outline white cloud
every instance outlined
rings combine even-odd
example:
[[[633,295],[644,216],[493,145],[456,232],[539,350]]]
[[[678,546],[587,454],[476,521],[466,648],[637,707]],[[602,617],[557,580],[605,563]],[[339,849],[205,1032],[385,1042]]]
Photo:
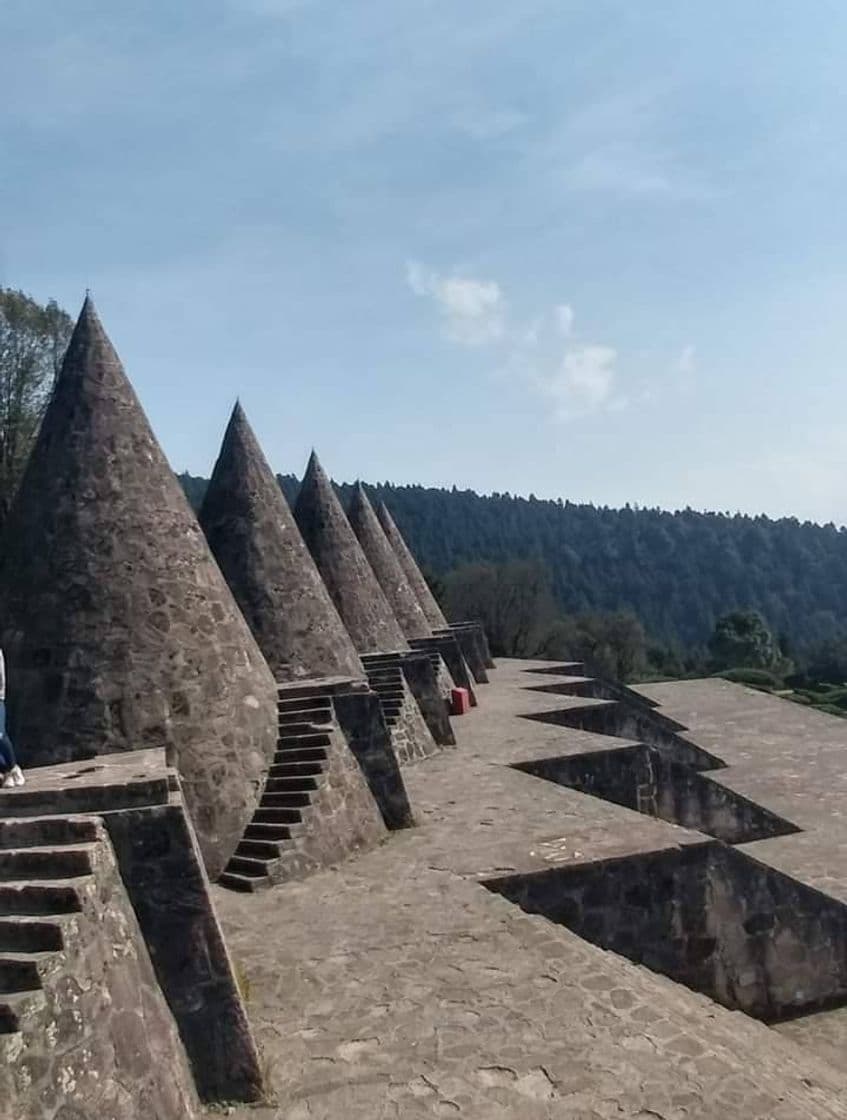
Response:
[[[561,420],[594,412],[613,406],[618,411],[626,402],[615,394],[617,353],[615,349],[605,345],[588,344],[573,347],[566,352],[558,368],[550,375],[539,375],[538,386],[555,404],[557,415]]]
[[[677,359],[675,365],[676,372],[686,378],[692,377],[696,371],[696,351],[694,346],[690,344],[684,347]]]
[[[570,337],[573,331],[574,319],[574,312],[571,306],[567,304],[560,304],[555,309],[555,316],[558,329],[562,336],[566,338]]]
[[[628,405],[627,397],[617,391],[617,351],[607,344],[582,342],[574,339],[575,312],[570,304],[564,302],[521,322],[513,322],[507,313],[507,304],[500,285],[494,281],[442,275],[414,260],[406,264],[406,283],[417,296],[431,299],[441,316],[443,334],[452,341],[465,346],[487,347],[494,353],[498,367],[505,376],[528,386],[543,399],[553,403],[554,417],[564,420],[601,411],[619,411]]]
[[[444,276],[426,269],[418,261],[409,261],[407,265],[406,274],[409,287],[417,296],[428,296],[434,300],[443,319],[443,329],[447,338],[462,345],[481,346],[500,340],[504,334],[505,303],[499,285],[492,281],[482,281],[456,276]]]

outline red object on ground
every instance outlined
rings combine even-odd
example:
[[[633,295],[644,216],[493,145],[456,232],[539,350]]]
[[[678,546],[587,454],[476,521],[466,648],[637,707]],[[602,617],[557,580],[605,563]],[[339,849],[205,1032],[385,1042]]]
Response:
[[[467,713],[471,709],[469,691],[464,688],[453,688],[451,694],[451,715],[462,715]]]

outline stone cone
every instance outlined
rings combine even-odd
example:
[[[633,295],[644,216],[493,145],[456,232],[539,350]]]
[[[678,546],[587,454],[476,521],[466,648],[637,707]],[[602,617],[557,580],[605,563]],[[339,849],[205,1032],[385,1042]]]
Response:
[[[432,636],[432,628],[381,525],[361,483],[356,484],[348,514],[349,521],[391,607],[408,640]]]
[[[384,502],[380,502],[378,509],[378,517],[386,536],[400,563],[410,585],[432,629],[436,630],[448,627],[448,623],[407,545]]]
[[[221,871],[252,815],[277,742],[276,688],[272,675],[209,550],[206,540],[158,443],[89,298],[85,301],[34,449],[7,524],[0,571],[3,637],[8,669],[11,729],[25,767],[161,746],[177,768],[208,872],[213,878]]]
[[[240,405],[236,404],[227,428],[219,456],[200,512],[200,522],[214,555],[277,681],[290,682],[298,679],[337,676],[364,678],[364,672],[359,657],[298,529],[292,513]]]
[[[399,624],[361,547],[330,482],[313,451],[295,506],[295,519],[333,600],[359,653],[407,651],[409,646]]]

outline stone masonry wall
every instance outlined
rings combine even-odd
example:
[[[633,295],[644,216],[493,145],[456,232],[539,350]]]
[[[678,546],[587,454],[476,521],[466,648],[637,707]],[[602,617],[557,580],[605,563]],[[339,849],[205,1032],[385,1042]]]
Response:
[[[19,1033],[0,1035],[0,1120],[191,1120],[199,1114],[191,1073],[172,1016],[161,993],[133,910],[126,895],[108,839],[100,824],[93,854],[94,873],[79,885],[82,911],[61,917],[66,949],[51,955],[40,967],[47,1004],[29,1012]]]
[[[310,806],[305,810],[301,829],[293,839],[292,851],[284,853],[271,875],[279,881],[297,878],[340,862],[356,851],[369,849],[381,842],[387,834],[386,826],[356,758],[350,749],[340,728],[335,725],[330,734],[330,745],[327,749],[328,766]]]
[[[437,745],[424,719],[420,709],[405,680],[401,677],[403,685],[403,700],[398,719],[391,728],[391,738],[398,761],[402,764],[429,757],[437,751]]]
[[[770,1021],[847,1002],[847,907],[715,840],[667,850],[494,881],[485,884],[527,909],[564,925],[591,942],[625,956],[709,996],[728,1007]]]
[[[343,692],[333,697],[335,715],[387,828],[393,830],[410,827],[414,821],[406,789],[388,730],[385,724],[379,699],[375,692]]]
[[[227,948],[210,899],[207,881],[189,823],[180,803],[107,813],[103,818],[117,856],[122,877],[142,931],[159,984],[172,1011],[189,1058],[199,1094],[206,1101],[236,1100],[253,1102],[262,1096],[262,1081],[259,1061]]]

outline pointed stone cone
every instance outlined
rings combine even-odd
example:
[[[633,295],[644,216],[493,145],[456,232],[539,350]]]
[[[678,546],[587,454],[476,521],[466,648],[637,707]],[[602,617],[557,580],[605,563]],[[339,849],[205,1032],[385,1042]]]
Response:
[[[258,792],[276,750],[276,683],[209,550],[206,541],[90,301],[85,301],[6,529],[0,572],[0,606],[8,671],[11,730],[24,767],[162,746],[178,771],[209,876],[218,876],[255,810]]]
[[[433,630],[445,628],[449,625],[415,560],[384,502],[380,502],[378,508],[378,518],[388,540],[391,545],[429,623]]]
[[[432,636],[432,629],[399,561],[380,524],[361,483],[356,484],[348,514],[349,521],[407,639],[411,639]]]
[[[278,483],[239,404],[235,405],[200,513],[200,522],[214,555],[277,681],[335,676],[364,678],[364,671],[356,651],[302,537]]]
[[[359,653],[384,652],[410,649],[408,643],[335,493],[314,452],[312,452],[295,506],[295,518],[332,598]]]

